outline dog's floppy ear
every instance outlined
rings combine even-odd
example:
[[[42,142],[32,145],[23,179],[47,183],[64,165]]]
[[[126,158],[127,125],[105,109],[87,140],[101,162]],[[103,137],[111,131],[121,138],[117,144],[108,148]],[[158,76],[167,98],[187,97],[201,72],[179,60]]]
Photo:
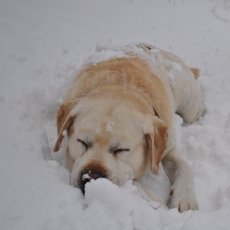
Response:
[[[57,114],[57,139],[54,145],[53,150],[55,152],[59,151],[62,141],[64,137],[65,136],[64,131],[69,129],[73,122],[76,116],[76,112],[73,108],[73,104],[71,103],[65,103],[60,106],[58,111]]]
[[[165,149],[166,149],[167,145],[168,136],[167,127],[164,121],[156,117],[153,117],[153,130],[150,132],[145,134],[145,136],[147,147],[148,154],[150,155],[151,163],[151,171],[155,174],[159,173],[158,172],[158,170],[159,164],[163,157]]]

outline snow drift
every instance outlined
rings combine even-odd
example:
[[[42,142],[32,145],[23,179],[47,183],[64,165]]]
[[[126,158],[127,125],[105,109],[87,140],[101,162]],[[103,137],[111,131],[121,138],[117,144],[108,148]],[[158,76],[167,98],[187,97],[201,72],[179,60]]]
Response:
[[[0,122],[0,205],[0,228],[5,230],[38,229],[48,230],[55,229],[126,229],[178,229],[228,229],[230,222],[229,218],[230,206],[230,156],[229,152],[230,140],[230,104],[228,99],[230,79],[230,45],[230,5],[228,0],[165,1],[160,2],[128,0],[109,1],[103,0],[96,3],[94,1],[52,0],[43,1],[15,0],[10,1],[4,0],[0,3]],[[69,184],[69,173],[62,164],[62,152],[57,155],[52,154],[50,147],[56,132],[54,123],[55,113],[64,91],[86,58],[94,52],[95,47],[121,45],[136,42],[146,42],[173,52],[182,58],[191,66],[200,67],[207,112],[201,120],[192,125],[183,125],[181,118],[177,116],[177,125],[180,147],[183,151],[183,156],[194,171],[196,193],[200,207],[199,211],[189,211],[181,214],[175,209],[169,210],[147,200],[135,186],[130,182],[120,188],[108,181],[101,179],[87,185],[85,198],[80,191]],[[144,179],[165,200],[170,186],[161,168],[159,176],[146,175]]]

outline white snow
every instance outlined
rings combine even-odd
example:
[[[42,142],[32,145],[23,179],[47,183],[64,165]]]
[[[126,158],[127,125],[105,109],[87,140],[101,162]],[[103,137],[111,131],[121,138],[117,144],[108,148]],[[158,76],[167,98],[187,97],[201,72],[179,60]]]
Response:
[[[134,229],[138,230],[159,229],[171,230],[186,229],[200,229],[204,230],[229,229],[230,223],[230,109],[229,95],[230,75],[230,0],[164,0],[160,1],[142,0],[103,0],[99,1],[81,0],[40,0],[1,0],[0,5],[0,172],[0,229],[9,230],[33,229],[44,230],[62,229],[73,230]],[[183,59],[192,67],[199,67],[201,71],[201,81],[204,90],[207,112],[204,118],[192,125],[184,125],[179,117],[177,117],[179,144],[183,156],[194,172],[196,192],[200,207],[199,211],[189,211],[181,214],[175,209],[170,210],[157,206],[146,199],[131,181],[120,188],[105,179],[93,181],[86,185],[86,194],[85,199],[79,190],[70,185],[69,172],[61,165],[64,149],[59,154],[53,154],[50,149],[55,137],[55,114],[64,92],[70,83],[75,73],[94,51],[137,42],[145,42],[175,53]],[[169,188],[169,183],[161,168],[159,176],[147,175],[144,180],[162,199],[166,199]],[[104,52],[103,59],[115,54]]]
[[[105,131],[108,132],[112,132],[113,130],[113,128],[115,124],[113,121],[109,120],[107,124],[106,123]]]

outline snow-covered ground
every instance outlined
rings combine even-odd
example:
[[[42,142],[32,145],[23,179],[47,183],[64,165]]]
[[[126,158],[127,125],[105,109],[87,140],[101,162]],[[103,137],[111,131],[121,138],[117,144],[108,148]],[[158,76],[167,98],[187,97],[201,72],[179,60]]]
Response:
[[[230,107],[230,0],[164,0],[160,1],[144,0],[64,0],[0,0],[0,230],[25,230],[29,229],[56,230],[92,230],[116,229],[137,230],[164,229],[164,230],[193,229],[230,229]],[[168,210],[144,199],[131,182],[120,188],[108,181],[102,179],[88,184],[85,198],[81,195],[80,191],[69,184],[69,172],[60,164],[62,156],[51,154],[50,147],[54,130],[54,122],[55,112],[61,99],[63,91],[70,82],[74,74],[96,48],[101,46],[108,47],[127,44],[135,42],[147,42],[174,53],[181,57],[191,66],[200,67],[202,75],[200,79],[203,85],[207,110],[205,117],[195,124],[188,126],[182,125],[181,118],[177,118],[179,141],[184,157],[194,171],[196,191],[200,207],[199,211],[190,211],[180,214],[176,209]],[[162,198],[166,197],[169,185],[162,169],[158,177],[146,176],[146,182],[152,185]]]

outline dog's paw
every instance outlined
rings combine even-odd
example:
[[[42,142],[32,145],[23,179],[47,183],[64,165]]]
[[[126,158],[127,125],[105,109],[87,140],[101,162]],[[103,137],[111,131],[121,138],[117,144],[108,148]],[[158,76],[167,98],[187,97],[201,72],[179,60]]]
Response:
[[[197,210],[198,208],[198,203],[194,192],[193,189],[188,188],[186,189],[171,188],[173,189],[171,190],[168,204],[169,208],[177,208],[179,212],[183,212],[189,210]]]

